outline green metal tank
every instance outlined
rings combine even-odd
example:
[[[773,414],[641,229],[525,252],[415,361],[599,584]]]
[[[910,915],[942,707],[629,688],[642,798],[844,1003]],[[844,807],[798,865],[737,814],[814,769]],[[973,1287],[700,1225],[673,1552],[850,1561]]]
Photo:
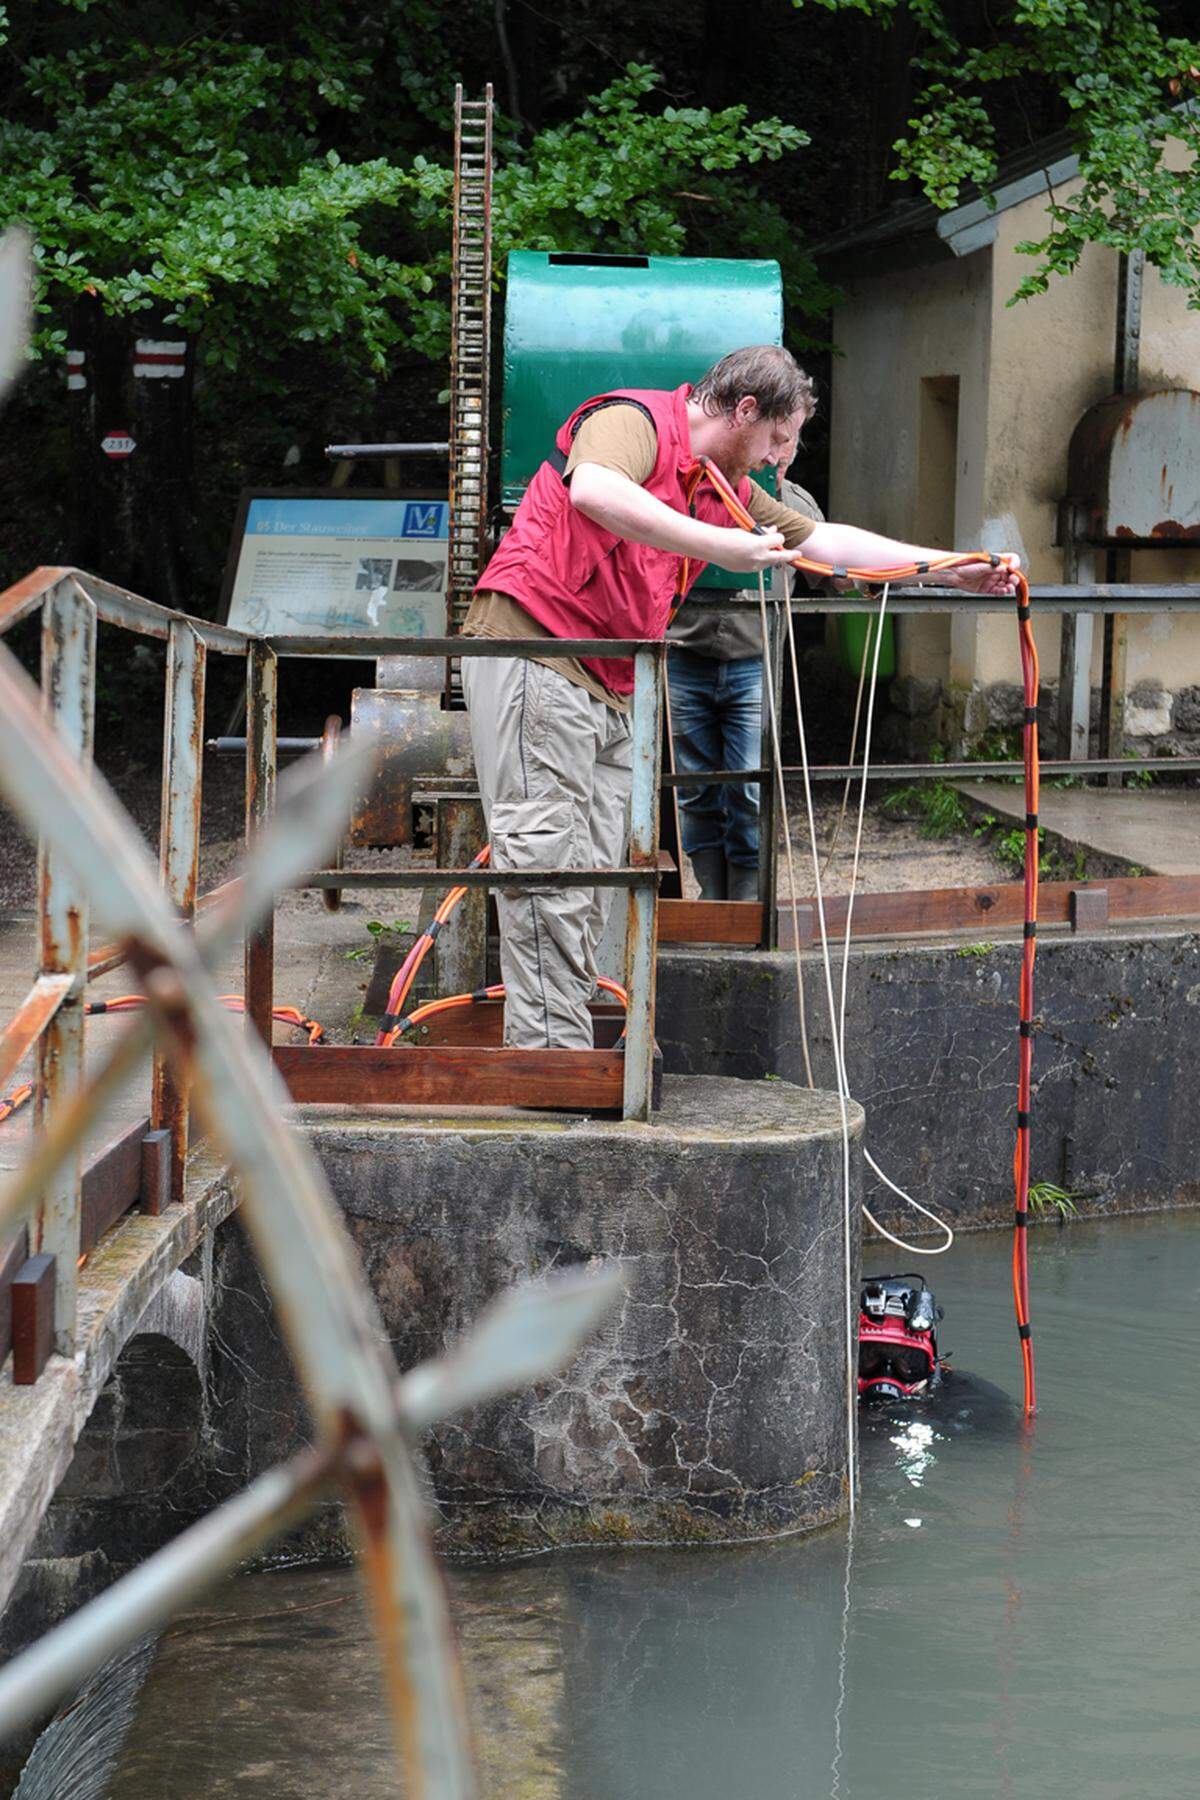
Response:
[[[780,266],[772,261],[515,251],[508,257],[503,352],[501,497],[506,508],[514,509],[531,477],[549,453],[557,429],[583,399],[612,388],[672,388],[694,380],[725,353],[745,345],[782,342],[783,302]],[[711,569],[705,571],[704,585],[745,587],[748,580]]]

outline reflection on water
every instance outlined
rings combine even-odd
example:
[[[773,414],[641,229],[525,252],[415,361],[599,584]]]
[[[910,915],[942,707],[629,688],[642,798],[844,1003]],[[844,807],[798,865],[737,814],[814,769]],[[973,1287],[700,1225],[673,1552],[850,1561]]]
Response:
[[[1031,1428],[1018,1418],[1019,1364],[1008,1302],[1007,1241],[991,1237],[959,1242],[933,1281],[959,1372],[935,1401],[879,1409],[862,1422],[863,1508],[851,1547],[844,1529],[744,1550],[580,1553],[500,1568],[451,1570],[488,1796],[538,1800],[872,1800],[884,1793],[930,1800],[1184,1799],[1200,1791],[1200,1752],[1194,1720],[1200,1660],[1194,1623],[1200,1568],[1192,1350],[1200,1301],[1200,1216],[1177,1216],[1035,1232],[1031,1249],[1042,1414]],[[350,1571],[305,1570],[237,1579],[164,1634],[111,1790],[112,1799],[371,1800],[396,1793],[369,1638]]]

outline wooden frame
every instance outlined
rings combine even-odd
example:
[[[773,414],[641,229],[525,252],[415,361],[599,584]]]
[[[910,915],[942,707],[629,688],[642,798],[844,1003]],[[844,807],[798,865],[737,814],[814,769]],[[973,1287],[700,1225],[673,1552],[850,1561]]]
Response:
[[[709,944],[757,948],[767,946],[767,937],[764,927],[764,909],[758,901],[714,901],[671,899],[660,899],[658,937],[661,944]]]
[[[1013,929],[1024,924],[1024,883],[856,895],[852,926],[852,937],[886,936],[980,929]],[[1094,924],[1200,916],[1200,875],[1108,878],[1091,883],[1073,882],[1043,883],[1039,890],[1038,917],[1042,925],[1069,925],[1078,930]],[[826,925],[831,936],[845,931],[846,895],[832,895],[825,898]],[[808,899],[799,903],[802,942],[811,942],[817,929],[814,904]],[[791,907],[785,903],[779,907],[780,946],[789,948],[792,942]],[[1106,917],[1102,922],[1098,905],[1086,896],[1107,895]]]
[[[381,1105],[519,1107],[621,1112],[624,1086],[624,1053],[617,1050],[533,1050],[442,1044],[434,1047],[276,1046],[272,1055],[295,1103],[352,1106]]]
[[[623,1008],[597,1004],[592,1010],[597,1048],[590,1050],[525,1050],[502,1046],[503,1003],[493,999],[447,1010],[430,1018],[417,1043],[381,1049],[374,1046],[274,1046],[273,1059],[296,1104],[451,1106],[456,1105],[621,1112],[623,1099],[624,1049],[616,1046],[626,1024]],[[660,1104],[661,1054],[655,1046],[652,1102]]]

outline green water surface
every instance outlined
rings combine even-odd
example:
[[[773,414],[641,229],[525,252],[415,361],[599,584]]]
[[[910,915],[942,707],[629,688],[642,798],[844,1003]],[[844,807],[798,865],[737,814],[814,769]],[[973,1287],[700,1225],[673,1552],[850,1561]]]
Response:
[[[1020,1379],[1008,1287],[1008,1239],[976,1235],[923,1266],[947,1312],[942,1339],[960,1373],[936,1407],[898,1409],[863,1422],[861,1512],[856,1528],[735,1550],[578,1553],[450,1574],[488,1795],[514,1800],[1034,1800],[1183,1800],[1200,1794],[1200,1512],[1197,1507],[1197,1377],[1200,1360],[1200,1214],[1037,1229],[1030,1245],[1041,1412],[1027,1429],[1015,1405]],[[111,1791],[112,1800],[378,1799],[397,1794],[370,1641],[351,1571],[304,1569],[237,1578],[169,1629],[159,1645]],[[870,1270],[903,1267],[871,1252]]]

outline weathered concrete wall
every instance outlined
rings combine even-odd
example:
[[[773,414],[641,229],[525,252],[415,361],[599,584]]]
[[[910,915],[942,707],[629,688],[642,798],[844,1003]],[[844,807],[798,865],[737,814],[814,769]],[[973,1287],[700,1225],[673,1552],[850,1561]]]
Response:
[[[625,1304],[564,1375],[437,1429],[427,1449],[445,1547],[495,1551],[611,1539],[671,1541],[733,1539],[812,1525],[840,1512],[845,1461],[841,1141],[835,1100],[780,1084],[667,1079],[662,1112],[652,1127],[584,1120],[442,1122],[439,1129],[364,1119],[314,1127],[314,1141],[366,1266],[402,1369],[431,1354],[466,1329],[496,1292],[558,1266],[619,1260],[628,1285]]]
[[[835,337],[842,355],[833,368],[830,428],[830,516],[908,541],[948,542],[964,547],[976,543],[982,520],[988,408],[993,271],[991,253],[986,251],[959,261],[850,282],[835,314]],[[899,675],[918,675],[945,685],[951,680],[951,619],[918,617],[900,619],[896,627]],[[929,436],[927,381],[952,377],[958,384],[955,450],[946,469],[942,446]],[[940,510],[931,503],[939,486],[944,492]]]
[[[441,1426],[426,1445],[442,1549],[502,1552],[602,1541],[723,1541],[809,1527],[841,1513],[845,1464],[842,1161],[837,1102],[784,1084],[668,1078],[663,1111],[653,1127],[553,1116],[418,1122],[368,1115],[334,1121],[320,1108],[307,1123],[371,1280],[401,1371],[437,1353],[472,1325],[495,1294],[558,1266],[619,1260],[628,1286],[622,1307],[563,1375]],[[310,1438],[311,1422],[269,1292],[236,1215],[211,1230],[144,1319],[101,1390],[35,1538],[0,1626],[0,1652],[11,1654]],[[287,1538],[288,1555],[341,1555],[350,1547],[341,1506],[330,1502]],[[853,1107],[853,1258],[857,1269],[862,1112]]]
[[[1195,932],[1165,926],[1084,938],[1045,935],[1039,942],[1035,978],[1033,1177],[1077,1191],[1079,1210],[1101,1213],[1200,1204],[1200,1110],[1193,1104],[1191,1071],[1200,1060],[1200,939]],[[850,969],[847,1050],[850,1088],[866,1110],[866,1146],[892,1179],[960,1224],[1006,1223],[1012,1208],[1011,1159],[1015,1123],[1017,942],[980,946],[945,942],[897,947],[875,944],[856,947]],[[668,951],[660,956],[657,1031],[667,1069],[803,1080],[791,954]],[[819,957],[806,957],[810,1041],[817,1083],[831,1078],[828,1024]],[[876,1214],[912,1236],[923,1224],[868,1176],[867,1203]]]
[[[0,1654],[10,1655],[76,1609],[308,1438],[308,1416],[267,1291],[236,1215],[207,1230],[193,1254],[162,1288],[117,1359],[76,1440],[73,1455],[48,1504],[0,1621]],[[330,1539],[321,1523],[312,1542],[323,1548]]]

